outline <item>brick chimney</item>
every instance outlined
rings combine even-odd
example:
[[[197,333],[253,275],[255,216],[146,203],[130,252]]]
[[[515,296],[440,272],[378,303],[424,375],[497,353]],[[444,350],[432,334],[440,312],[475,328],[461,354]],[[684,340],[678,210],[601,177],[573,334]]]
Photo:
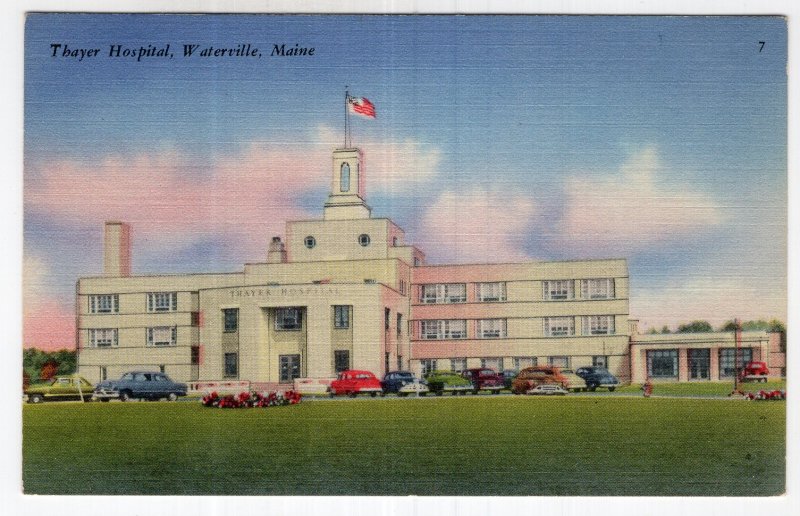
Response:
[[[104,276],[117,277],[126,277],[131,275],[131,247],[130,226],[126,223],[115,221],[109,221],[105,223],[104,232]]]

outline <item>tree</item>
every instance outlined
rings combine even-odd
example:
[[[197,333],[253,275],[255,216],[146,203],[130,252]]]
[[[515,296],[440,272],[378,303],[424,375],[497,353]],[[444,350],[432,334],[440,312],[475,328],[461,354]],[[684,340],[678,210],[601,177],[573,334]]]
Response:
[[[680,333],[703,333],[714,332],[711,324],[706,321],[698,320],[685,324],[679,325],[677,332]]]
[[[53,360],[49,360],[44,364],[40,370],[40,379],[45,380],[49,380],[53,378],[57,374],[58,370],[58,363]]]
[[[671,332],[670,328],[666,325],[664,325],[661,330],[661,333],[664,334],[670,334]]]
[[[657,329],[655,327],[651,327],[647,332],[647,334],[657,334],[659,333]]]

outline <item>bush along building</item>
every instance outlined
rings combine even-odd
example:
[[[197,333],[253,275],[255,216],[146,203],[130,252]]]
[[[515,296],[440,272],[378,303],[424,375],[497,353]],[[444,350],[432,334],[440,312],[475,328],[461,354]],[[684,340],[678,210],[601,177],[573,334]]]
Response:
[[[605,366],[623,381],[641,382],[648,378],[678,381],[723,379],[732,375],[731,350],[735,350],[734,334],[637,335],[635,321],[629,319],[629,280],[626,259],[460,265],[427,265],[423,251],[405,242],[403,230],[389,219],[373,217],[366,202],[364,161],[359,148],[334,150],[330,191],[320,220],[288,221],[284,239],[272,237],[263,262],[245,264],[242,272],[131,276],[131,228],[123,222],[106,222],[104,240],[104,275],[79,279],[76,300],[79,373],[94,382],[137,369],[162,370],[178,381],[195,382],[246,381],[271,387],[313,379],[323,383],[345,369],[364,369],[379,374],[400,368],[422,373],[436,369],[460,370],[483,366],[501,370],[548,364],[564,367]],[[772,353],[779,340],[777,334],[746,334],[743,357],[779,362],[783,355]]]

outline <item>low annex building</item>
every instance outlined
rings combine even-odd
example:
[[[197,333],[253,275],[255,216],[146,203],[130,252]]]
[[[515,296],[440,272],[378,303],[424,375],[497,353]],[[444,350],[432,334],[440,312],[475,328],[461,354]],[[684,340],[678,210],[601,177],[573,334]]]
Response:
[[[123,222],[106,222],[104,240],[104,275],[78,279],[76,296],[78,372],[94,383],[136,369],[162,370],[178,381],[201,382],[243,380],[260,384],[290,384],[302,378],[328,379],[349,368],[369,370],[379,375],[391,370],[410,369],[420,374],[435,369],[459,370],[483,366],[501,370],[547,364],[575,368],[588,365],[605,366],[622,381],[643,381],[648,377],[678,380],[725,378],[729,350],[735,346],[732,335],[706,336],[706,340],[673,335],[665,339],[636,334],[635,321],[629,320],[629,279],[626,259],[460,265],[427,265],[423,251],[405,242],[403,230],[387,218],[373,218],[366,201],[363,156],[358,148],[334,150],[330,193],[324,205],[322,220],[288,221],[284,240],[275,236],[268,245],[265,262],[245,264],[242,272],[131,276],[131,229]],[[750,345],[752,358],[769,356],[771,337],[763,333]]]

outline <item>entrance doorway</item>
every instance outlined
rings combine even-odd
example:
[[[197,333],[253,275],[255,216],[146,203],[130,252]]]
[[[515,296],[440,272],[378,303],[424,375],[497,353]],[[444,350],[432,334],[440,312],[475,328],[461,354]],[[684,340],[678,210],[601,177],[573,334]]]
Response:
[[[710,379],[710,349],[688,349],[687,353],[689,372],[689,378],[693,380],[706,380]]]

